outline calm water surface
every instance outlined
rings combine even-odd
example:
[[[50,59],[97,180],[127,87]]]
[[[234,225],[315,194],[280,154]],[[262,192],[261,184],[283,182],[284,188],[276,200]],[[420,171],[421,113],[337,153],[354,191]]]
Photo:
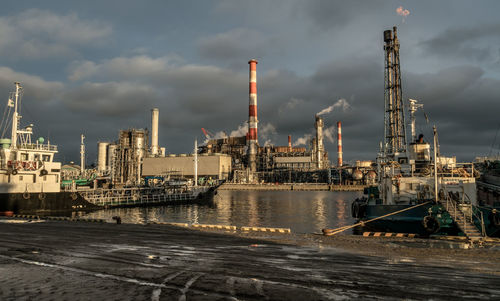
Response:
[[[350,215],[350,203],[355,198],[361,196],[361,192],[337,192],[319,191],[315,192],[295,191],[221,191],[215,196],[213,204],[209,205],[184,205],[153,207],[129,208],[117,208],[97,211],[84,215],[89,218],[99,218],[112,221],[112,217],[117,215],[121,217],[124,223],[144,224],[150,222],[173,222],[265,227],[281,227],[288,228],[297,233],[318,233],[324,228],[333,228],[353,224],[354,220]]]

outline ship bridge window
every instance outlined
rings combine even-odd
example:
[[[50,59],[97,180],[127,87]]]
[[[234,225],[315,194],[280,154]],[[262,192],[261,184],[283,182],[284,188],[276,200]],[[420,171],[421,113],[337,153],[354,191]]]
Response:
[[[50,160],[50,155],[42,155],[42,161],[47,162],[51,161]]]
[[[40,154],[34,154],[34,161],[39,161],[40,159]]]
[[[24,161],[28,161],[29,156],[28,153],[21,153],[21,160]]]

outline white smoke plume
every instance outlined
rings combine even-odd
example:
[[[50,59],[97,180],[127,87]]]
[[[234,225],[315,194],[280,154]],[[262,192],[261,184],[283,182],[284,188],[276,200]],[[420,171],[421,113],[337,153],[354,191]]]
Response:
[[[345,99],[341,98],[334,104],[324,109],[318,113],[317,112],[318,117],[319,115],[323,115],[331,112],[335,109],[340,107],[344,111],[350,108],[351,107],[350,105]]]
[[[331,143],[334,143],[334,136],[336,132],[336,128],[334,125],[323,130],[323,134],[326,139]]]
[[[220,139],[228,137],[237,137],[246,136],[248,129],[248,122],[243,122],[236,130],[232,130],[229,135],[224,131],[220,131],[215,133],[211,139]],[[276,134],[276,127],[270,123],[263,123],[259,128],[259,136],[267,142],[264,143],[271,144],[271,136]],[[209,139],[204,140],[204,144],[208,143]]]
[[[230,132],[229,136],[232,137],[237,137],[246,136],[246,135],[248,131],[248,126],[247,122],[242,123],[244,124],[239,125],[237,129]]]
[[[302,137],[297,139],[293,144],[294,148],[296,146],[302,145],[306,145],[311,141],[312,135],[313,134],[306,134]]]
[[[264,139],[267,140],[266,143],[271,143],[271,136],[276,134],[276,127],[270,123],[266,123],[259,126],[258,131],[259,131],[258,136]]]
[[[405,9],[401,6],[397,8],[396,11],[398,15],[402,16],[402,23],[406,23],[405,22],[406,17],[410,14],[410,11],[407,9]]]

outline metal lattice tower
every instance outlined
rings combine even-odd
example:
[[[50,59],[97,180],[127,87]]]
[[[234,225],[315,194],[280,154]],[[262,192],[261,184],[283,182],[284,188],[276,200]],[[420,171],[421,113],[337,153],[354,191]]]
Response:
[[[400,70],[399,41],[397,37],[397,28],[393,26],[393,30],[388,30],[384,31],[385,70],[385,106],[384,129],[385,138],[384,151],[385,155],[392,155],[406,151],[406,141],[405,118],[404,105],[402,97],[401,77]]]

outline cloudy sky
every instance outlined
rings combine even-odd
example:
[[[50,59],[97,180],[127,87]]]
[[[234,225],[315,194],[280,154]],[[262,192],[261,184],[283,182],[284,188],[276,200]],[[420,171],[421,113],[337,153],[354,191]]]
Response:
[[[422,111],[418,116],[418,131],[430,136],[430,125],[437,124],[442,152],[465,160],[499,151],[500,73],[500,1],[332,1],[299,0],[249,1],[159,1],[106,0],[62,1],[10,1],[3,3],[0,15],[0,94],[5,103],[15,81],[20,81],[25,88],[22,109],[22,124],[34,123],[36,135],[46,137],[60,148],[59,160],[78,162],[80,133],[85,135],[89,162],[95,161],[97,141],[114,141],[120,129],[150,127],[150,111],[154,106],[160,109],[160,143],[170,153],[191,153],[194,138],[204,141],[201,126],[213,132],[240,132],[248,117],[248,59],[258,59],[258,92],[259,142],[285,146],[289,133],[294,141],[313,132],[314,114],[342,99],[346,102],[325,116],[325,127],[330,127],[340,120],[343,124],[344,160],[374,159],[383,135],[384,58],[382,32],[398,25],[404,98],[413,98],[422,102],[431,124],[425,125]],[[325,143],[331,159],[335,159],[336,141]],[[400,6],[411,12],[404,20],[395,10]]]

